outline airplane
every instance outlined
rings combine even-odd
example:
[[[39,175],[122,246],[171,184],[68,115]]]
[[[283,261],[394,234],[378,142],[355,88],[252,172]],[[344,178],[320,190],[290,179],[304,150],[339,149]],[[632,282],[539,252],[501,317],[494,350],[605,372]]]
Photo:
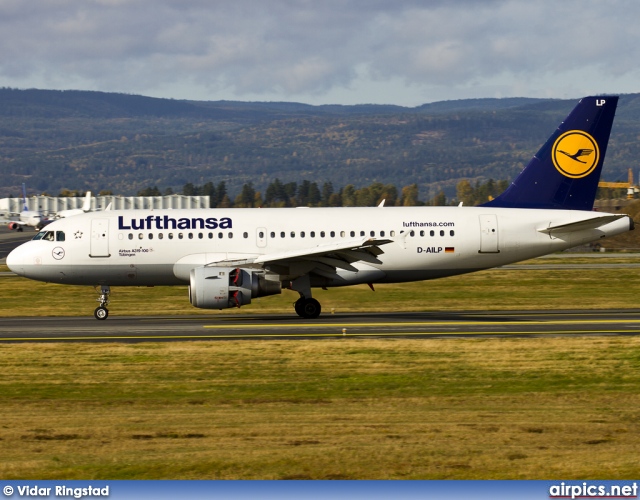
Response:
[[[18,216],[18,220],[5,219],[0,222],[7,224],[10,230],[17,230],[18,232],[22,232],[25,226],[32,227],[36,230],[42,229],[49,221],[43,216],[41,212],[30,210],[28,207],[26,198],[26,187],[24,182],[22,186],[23,190],[23,209]]]
[[[618,96],[589,96],[582,99],[501,196],[477,207],[386,207],[320,208],[269,208],[105,211],[83,214],[53,222],[34,237],[12,251],[5,261],[14,273],[37,281],[100,287],[95,319],[106,320],[111,286],[188,285],[190,303],[197,308],[222,309],[247,305],[255,298],[279,294],[287,288],[300,294],[293,308],[302,318],[313,319],[321,314],[321,305],[312,295],[312,289],[352,285],[420,281],[474,272],[556,252],[635,229],[633,220],[628,215],[603,213],[592,210],[617,104]]]
[[[86,213],[91,211],[91,198],[92,196],[91,191],[87,191],[82,207],[78,209],[68,209],[59,211],[55,214],[54,219],[64,218],[81,214]]]

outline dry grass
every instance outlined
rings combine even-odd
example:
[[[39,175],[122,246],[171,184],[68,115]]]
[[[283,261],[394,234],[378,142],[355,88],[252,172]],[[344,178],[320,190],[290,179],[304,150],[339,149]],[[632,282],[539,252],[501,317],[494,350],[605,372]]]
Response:
[[[3,415],[0,430],[0,477],[7,479],[103,479],[182,478],[191,479],[472,478],[636,478],[640,470],[636,454],[640,446],[640,338],[571,338],[452,340],[359,340],[155,343],[136,344],[36,344],[0,345],[0,401]]]

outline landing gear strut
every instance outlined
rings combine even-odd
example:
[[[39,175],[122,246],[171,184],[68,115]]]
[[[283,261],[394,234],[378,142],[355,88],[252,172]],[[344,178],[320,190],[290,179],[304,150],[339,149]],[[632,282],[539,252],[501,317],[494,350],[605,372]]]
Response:
[[[99,320],[103,320],[107,319],[108,315],[108,310],[106,307],[109,303],[110,286],[106,285],[101,285],[100,291],[100,295],[98,299],[96,299],[100,305],[95,309],[94,313],[94,317]]]
[[[291,282],[290,288],[296,291],[300,294],[300,298],[295,302],[294,307],[296,313],[301,317],[307,319],[315,319],[321,314],[321,305],[317,300],[312,298],[309,275],[305,275],[296,279]]]

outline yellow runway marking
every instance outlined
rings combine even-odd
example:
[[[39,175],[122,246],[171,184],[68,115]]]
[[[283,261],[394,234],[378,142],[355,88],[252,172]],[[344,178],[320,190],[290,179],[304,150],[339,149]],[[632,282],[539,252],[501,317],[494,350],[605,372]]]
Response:
[[[264,323],[233,325],[226,324],[208,325],[203,325],[203,328],[210,329],[231,329],[294,328],[337,328],[370,327],[394,327],[417,326],[428,327],[435,326],[484,325],[489,326],[500,325],[504,326],[523,325],[560,325],[583,324],[584,320],[550,320],[546,321],[540,320],[504,321],[442,321],[432,322],[428,321],[416,322],[391,322],[369,323],[350,323],[346,322],[334,323]],[[602,320],[588,320],[592,324],[609,324],[640,323],[640,318],[636,319]]]
[[[612,334],[611,330],[556,330],[546,331],[532,330],[530,331],[507,331],[503,332],[493,331],[480,332],[476,331],[453,331],[409,332],[372,332],[350,333],[343,334],[339,332],[316,333],[248,334],[244,334],[180,335],[171,335],[163,336],[159,335],[103,336],[53,337],[9,337],[0,339],[1,342],[12,341],[59,341],[64,340],[68,341],[123,340],[192,340],[225,339],[270,338],[344,338],[367,337],[380,337],[397,336],[401,337],[414,336],[495,336],[518,335],[557,335]],[[640,330],[625,330],[624,333],[633,334],[640,334]]]

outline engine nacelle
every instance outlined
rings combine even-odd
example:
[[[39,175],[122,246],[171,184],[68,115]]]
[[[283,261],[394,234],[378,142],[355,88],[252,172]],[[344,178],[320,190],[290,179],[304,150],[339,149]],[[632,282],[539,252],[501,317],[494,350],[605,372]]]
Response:
[[[250,303],[253,298],[281,293],[281,283],[278,275],[261,270],[213,266],[193,268],[190,273],[189,300],[193,306],[206,309],[221,309],[233,307],[239,307]]]
[[[13,230],[15,230],[19,228],[20,226],[21,225],[15,222],[9,222],[8,225],[8,229]]]

